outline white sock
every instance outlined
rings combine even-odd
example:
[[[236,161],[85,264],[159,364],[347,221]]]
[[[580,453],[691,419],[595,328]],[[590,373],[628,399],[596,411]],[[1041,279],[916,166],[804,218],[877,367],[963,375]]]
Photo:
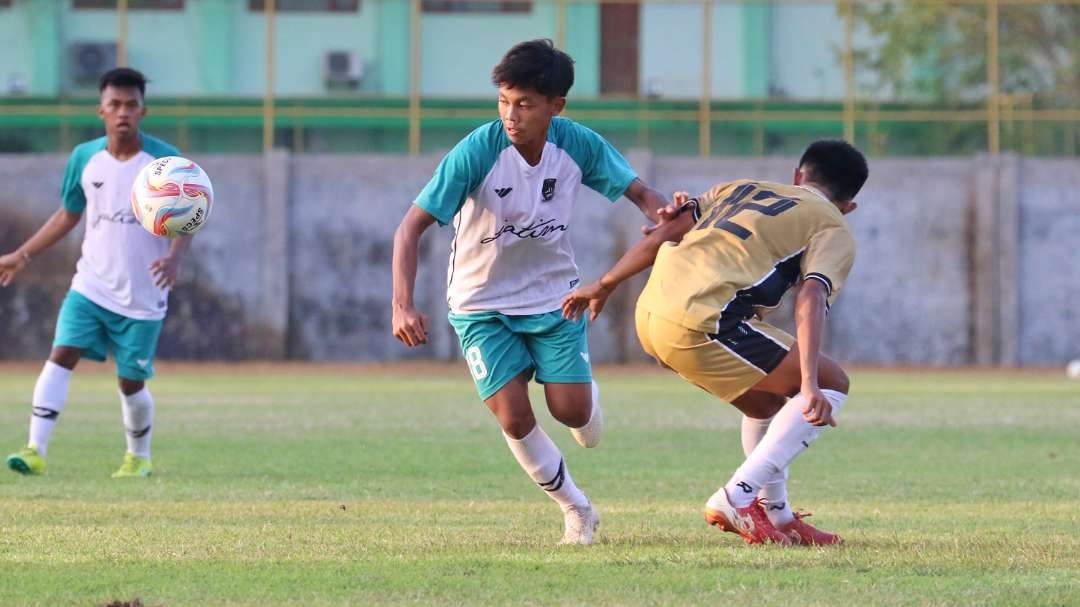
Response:
[[[746,507],[752,503],[755,495],[776,475],[780,474],[793,460],[810,446],[827,426],[813,426],[803,418],[804,399],[801,394],[789,400],[773,419],[764,437],[758,445],[725,486],[729,501],[736,507]],[[832,406],[832,416],[838,416],[846,397],[843,393],[823,389],[823,394]]]
[[[148,387],[144,386],[142,390],[131,395],[125,395],[121,392],[122,417],[124,425],[128,451],[145,459],[150,459],[150,451],[154,410],[154,403]]]
[[[766,501],[765,510],[771,522],[776,526],[784,525],[794,519],[794,514],[789,504],[786,485],[789,468],[785,468],[781,473],[768,480],[759,492],[759,497]],[[749,457],[765,435],[773,418],[763,419],[750,418],[744,415],[742,420],[741,433],[742,445],[745,457]]]
[[[572,506],[583,507],[589,503],[588,498],[575,486],[558,448],[537,424],[529,434],[519,440],[504,434],[506,441],[518,462],[528,475],[557,502],[564,511]]]
[[[59,415],[64,409],[68,395],[72,371],[50,361],[47,361],[35,385],[32,403],[32,415],[29,431],[29,444],[35,446],[41,457],[46,455],[48,443]]]
[[[577,428],[583,432],[588,432],[593,424],[597,419],[596,413],[599,408],[599,403],[600,395],[598,385],[594,379],[591,383],[591,407],[589,420],[582,426]]]

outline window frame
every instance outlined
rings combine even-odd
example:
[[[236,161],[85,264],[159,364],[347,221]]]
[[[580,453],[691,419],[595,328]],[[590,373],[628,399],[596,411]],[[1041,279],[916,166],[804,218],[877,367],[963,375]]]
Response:
[[[128,10],[181,11],[186,10],[186,0],[128,0]],[[118,0],[73,0],[72,4],[72,8],[76,10],[117,10]]]
[[[444,15],[455,14],[519,15],[532,13],[534,1],[530,0],[422,0],[422,7],[421,12],[427,14],[440,14]]]
[[[331,13],[335,14],[346,13],[359,13],[363,5],[361,0],[322,0],[327,5],[324,7],[314,7],[306,8],[283,6],[282,2],[287,2],[290,0],[276,0],[274,9],[276,13]],[[261,13],[265,12],[266,0],[248,0],[247,5],[248,12],[254,12]]]

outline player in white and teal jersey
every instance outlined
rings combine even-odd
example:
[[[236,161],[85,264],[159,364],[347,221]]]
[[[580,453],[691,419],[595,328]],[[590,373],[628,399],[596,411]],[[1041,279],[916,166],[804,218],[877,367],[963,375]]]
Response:
[[[563,508],[565,528],[562,543],[590,544],[600,519],[591,503],[572,481],[561,452],[536,422],[528,396],[528,382],[534,376],[544,387],[548,407],[554,418],[570,427],[575,439],[586,448],[597,445],[602,424],[596,383],[592,380],[585,321],[566,321],[560,313],[561,300],[580,280],[570,241],[572,211],[582,184],[614,201],[625,195],[653,221],[667,200],[640,180],[620,153],[598,134],[583,126],[559,116],[573,81],[573,60],[547,40],[534,40],[513,46],[493,71],[492,78],[499,91],[499,119],[477,128],[447,154],[400,224],[395,235],[393,266],[393,334],[410,348],[427,342],[429,320],[413,304],[419,238],[432,224],[453,225],[455,234],[449,260],[448,285],[449,320],[460,338],[462,352],[482,399],[495,415],[520,466]]]
[[[86,228],[76,273],[59,312],[53,350],[34,388],[28,446],[6,458],[9,468],[24,474],[44,474],[46,449],[53,429],[67,401],[70,375],[82,357],[103,361],[111,351],[116,363],[127,446],[123,463],[114,478],[148,476],[152,470],[150,448],[154,403],[145,382],[154,375],[153,362],[170,291],[176,280],[182,255],[190,245],[190,237],[167,239],[150,234],[140,226],[131,209],[130,192],[139,170],[156,158],[179,154],[175,147],[141,132],[139,126],[147,111],[144,104],[145,78],[136,70],[119,67],[104,74],[100,81],[101,102],[98,111],[105,124],[106,136],[76,146],[68,162],[61,190],[62,207],[28,240],[13,252],[0,257],[0,286],[6,286],[39,255],[71,231],[85,214]]]

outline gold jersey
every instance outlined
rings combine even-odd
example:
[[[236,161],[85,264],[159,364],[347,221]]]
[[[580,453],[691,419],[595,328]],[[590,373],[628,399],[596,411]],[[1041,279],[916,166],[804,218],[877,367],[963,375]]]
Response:
[[[833,304],[854,262],[855,242],[839,208],[811,188],[762,181],[740,180],[714,187],[697,198],[696,224],[679,243],[666,243],[659,250],[650,278],[638,301],[638,307],[684,327],[710,334],[723,334],[754,316],[758,307],[775,308],[793,285],[804,279],[817,279],[827,287],[829,305]]]

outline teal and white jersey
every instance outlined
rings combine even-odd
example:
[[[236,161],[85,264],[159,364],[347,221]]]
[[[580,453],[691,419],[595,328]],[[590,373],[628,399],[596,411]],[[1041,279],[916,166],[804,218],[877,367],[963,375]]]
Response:
[[[545,313],[559,308],[562,299],[580,280],[569,237],[572,209],[582,184],[615,202],[637,176],[622,155],[597,133],[570,120],[557,117],[552,120],[540,163],[531,167],[511,143],[498,119],[474,130],[447,154],[415,202],[444,225],[452,223],[455,232],[449,260],[447,299],[452,312],[496,311],[508,315]]]
[[[141,320],[161,320],[166,314],[168,291],[157,287],[149,269],[152,262],[166,255],[170,245],[167,238],[154,236],[140,226],[131,209],[131,190],[138,172],[147,164],[157,158],[180,154],[175,147],[143,133],[142,150],[126,161],[120,162],[107,151],[105,137],[83,143],[75,147],[68,162],[61,193],[64,209],[85,215],[85,232],[80,256],[71,288],[103,308],[126,317]]]

